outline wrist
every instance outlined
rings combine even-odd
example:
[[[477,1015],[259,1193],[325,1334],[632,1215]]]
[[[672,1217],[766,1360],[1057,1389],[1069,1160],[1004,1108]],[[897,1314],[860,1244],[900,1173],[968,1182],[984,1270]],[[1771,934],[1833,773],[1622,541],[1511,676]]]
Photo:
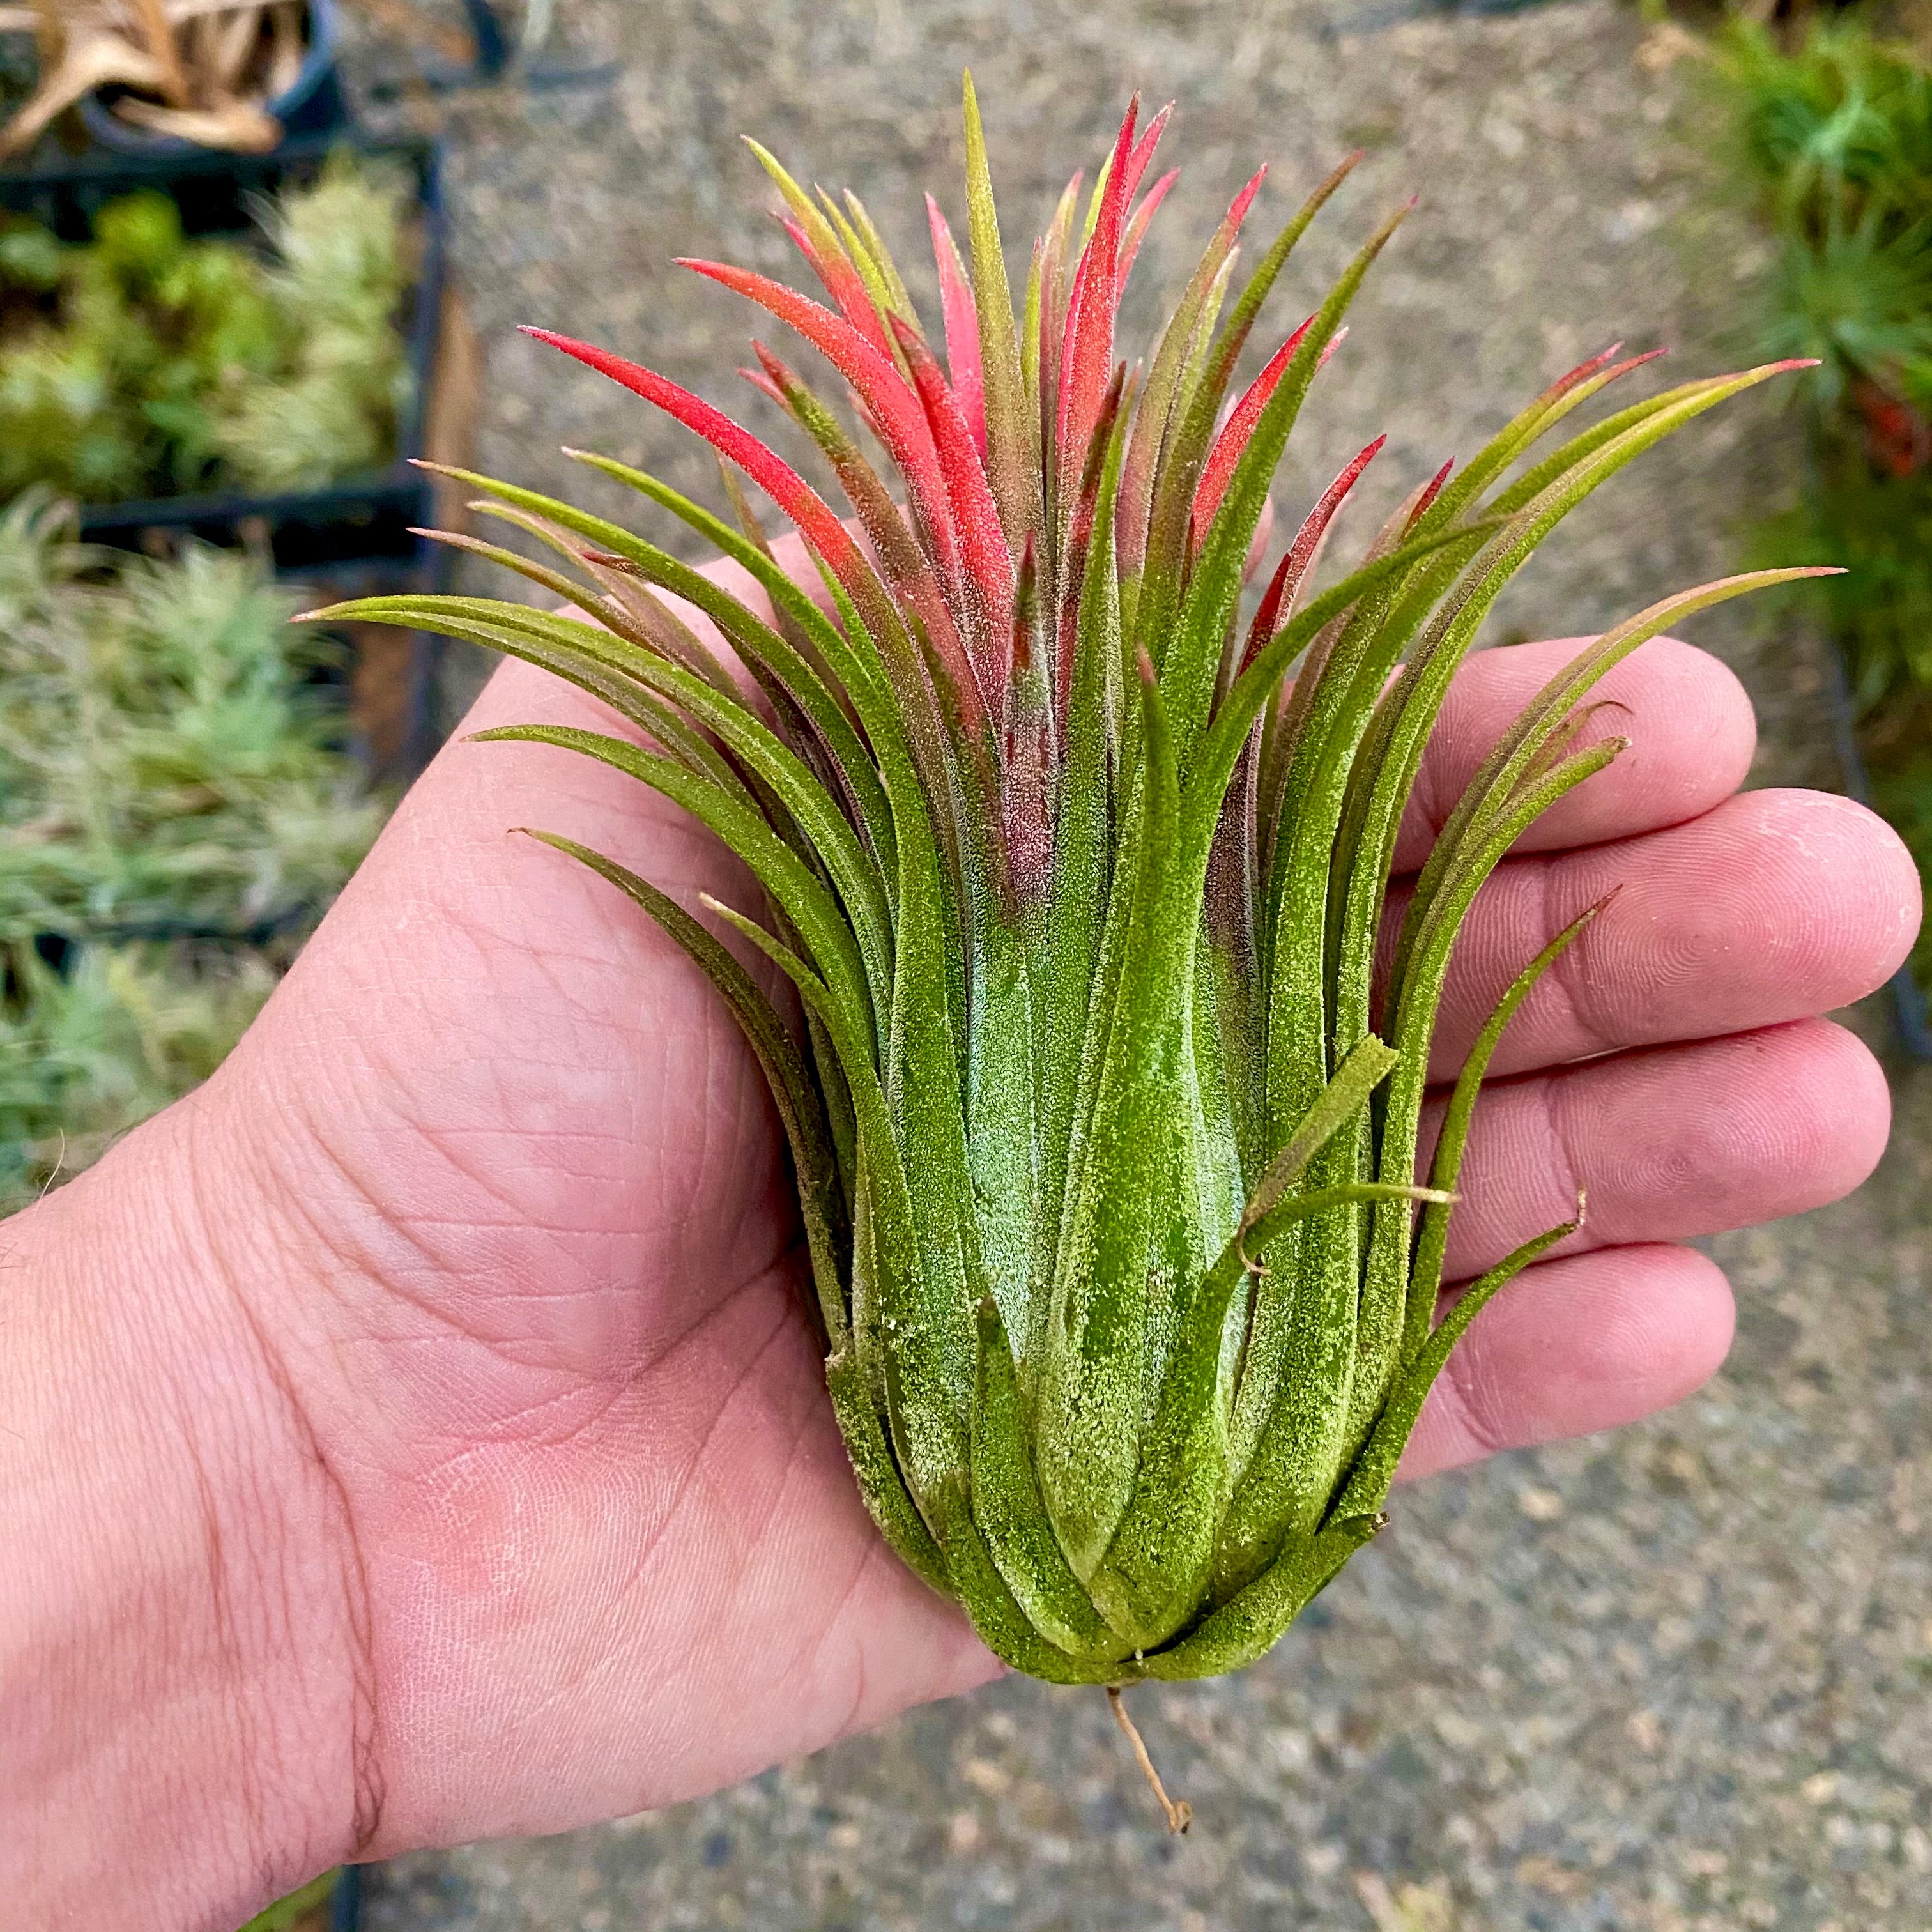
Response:
[[[340,1502],[268,1340],[251,1320],[204,1231],[238,1165],[222,1159],[218,1114],[190,1100],[132,1137],[94,1171],[0,1228],[0,1891],[24,1922],[58,1928],[134,1922],[230,1932],[267,1899],[356,1852],[372,1825],[357,1745],[369,1731],[358,1597]]]

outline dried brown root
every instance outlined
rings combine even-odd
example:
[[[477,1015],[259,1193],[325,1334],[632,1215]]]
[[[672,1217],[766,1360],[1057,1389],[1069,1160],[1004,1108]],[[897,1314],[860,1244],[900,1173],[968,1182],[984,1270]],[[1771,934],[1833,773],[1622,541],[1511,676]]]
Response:
[[[1139,1730],[1126,1711],[1120,1687],[1108,1684],[1106,1690],[1115,1720],[1132,1749],[1137,1762],[1164,1815],[1169,1833],[1178,1836],[1187,1832],[1194,1816],[1192,1805],[1186,1801],[1171,1799],[1154,1764]]]

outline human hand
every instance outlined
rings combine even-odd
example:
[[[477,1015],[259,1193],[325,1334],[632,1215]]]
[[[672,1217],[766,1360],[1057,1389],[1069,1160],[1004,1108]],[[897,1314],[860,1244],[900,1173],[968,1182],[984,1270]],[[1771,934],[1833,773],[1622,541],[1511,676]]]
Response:
[[[202,1808],[224,1840],[179,1876],[176,1922],[214,1927],[334,1858],[573,1824],[696,1794],[994,1674],[964,1622],[900,1567],[866,1519],[844,1459],[806,1318],[783,1144],[753,1060],[710,987],[638,910],[597,879],[508,830],[536,824],[617,856],[685,902],[758,902],[735,862],[680,814],[600,766],[538,746],[453,744],[436,759],[250,1034],[214,1081],[9,1228],[29,1310],[69,1307],[71,1256],[90,1252],[88,1352],[62,1361],[66,1425],[142,1446],[97,1451],[123,1505],[98,1528],[43,1502],[46,1534],[100,1540],[0,1586],[0,1606],[146,1561],[185,1593],[116,1668],[150,1686],[181,1642],[208,1683],[172,1756],[212,1749],[191,1720],[210,1702],[224,1727]],[[1446,1076],[1514,970],[1586,904],[1623,888],[1512,1024],[1472,1138],[1448,1270],[1465,1280],[1590,1196],[1588,1225],[1473,1324],[1411,1442],[1406,1474],[1636,1418],[1688,1393],[1721,1361],[1732,1330],[1730,1292],[1714,1264],[1673,1242],[1835,1198],[1870,1171],[1888,1120],[1882,1076],[1852,1036],[1813,1017],[1880,984],[1911,944],[1918,883],[1898,840],[1855,805],[1809,793],[1732,794],[1750,763],[1754,728],[1742,691],[1714,659],[1668,640],[1649,645],[1604,681],[1634,748],[1543,820],[1478,902],[1445,1000],[1436,1072]],[[128,1721],[125,1690],[91,1751],[28,1749],[0,1767],[6,1807],[70,1839],[43,1895],[87,1899],[74,1924],[107,1922],[87,1887],[122,1847],[98,1786]],[[1502,725],[1574,644],[1492,651],[1465,668],[1424,775],[1398,862],[1406,871]],[[466,728],[529,721],[610,725],[587,698],[512,664],[495,676]],[[258,1766],[241,1823],[221,1808],[238,1744]],[[66,1709],[114,1678],[76,1642]]]

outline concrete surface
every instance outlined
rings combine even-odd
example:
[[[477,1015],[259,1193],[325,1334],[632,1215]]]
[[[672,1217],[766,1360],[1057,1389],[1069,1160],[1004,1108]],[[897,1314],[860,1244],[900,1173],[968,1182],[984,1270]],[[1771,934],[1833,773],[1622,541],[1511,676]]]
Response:
[[[1743,1295],[1739,1344],[1724,1375],[1673,1414],[1619,1436],[1512,1457],[1401,1496],[1395,1525],[1265,1664],[1235,1680],[1142,1695],[1150,1742],[1201,1822],[1178,1846],[1160,1833],[1100,1698],[1012,1682],[691,1807],[564,1838],[407,1858],[373,1882],[374,1932],[958,1928],[1121,1932],[1322,1926],[1390,1932],[1922,1932],[1932,1924],[1932,1462],[1928,1459],[1925,1191],[1932,1178],[1932,1072],[1898,1070],[1899,1136],[1882,1174],[1848,1204],[1714,1244]],[[710,488],[705,453],[606,385],[508,332],[518,321],[554,323],[637,356],[733,406],[747,313],[666,260],[703,253],[789,271],[757,170],[736,139],[754,131],[806,178],[855,184],[910,257],[921,188],[934,185],[958,219],[958,70],[970,63],[985,100],[1010,242],[1035,232],[1066,172],[1096,158],[1130,88],[1180,103],[1169,144],[1187,171],[1142,257],[1138,327],[1256,157],[1274,164],[1276,208],[1352,146],[1370,157],[1313,236],[1277,320],[1292,326],[1379,210],[1417,186],[1426,200],[1357,308],[1353,334],[1312,401],[1282,494],[1298,506],[1370,434],[1393,432],[1377,482],[1386,500],[1450,452],[1466,454],[1544,380],[1611,338],[1676,345],[1680,368],[1702,373],[1740,356],[1735,296],[1762,260],[1735,218],[1700,213],[1704,134],[1684,71],[1646,72],[1634,16],[1598,0],[1505,18],[1403,21],[1367,0],[1142,0],[1085,9],[1060,0],[698,0],[680,6],[564,4],[566,35],[625,63],[614,88],[531,100],[473,98],[449,110],[458,262],[490,354],[482,466],[596,497],[556,445],[587,442]],[[1589,631],[1675,586],[1736,567],[1740,522],[1790,488],[1790,441],[1774,404],[1756,400],[1701,425],[1604,493],[1525,574],[1492,634]],[[1816,644],[1792,619],[1731,612],[1693,633],[1736,663],[1761,704],[1766,780],[1830,781]]]

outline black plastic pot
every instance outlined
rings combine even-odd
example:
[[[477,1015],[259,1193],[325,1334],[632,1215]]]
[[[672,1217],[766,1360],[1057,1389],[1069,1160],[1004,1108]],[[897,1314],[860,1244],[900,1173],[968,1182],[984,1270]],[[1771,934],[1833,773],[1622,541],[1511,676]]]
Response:
[[[176,200],[189,235],[255,234],[250,206],[256,198],[313,178],[338,149],[402,162],[416,178],[424,232],[422,265],[407,326],[412,392],[400,424],[396,459],[388,466],[320,489],[267,496],[223,491],[82,506],[80,532],[88,542],[149,551],[189,536],[219,544],[266,544],[280,575],[343,596],[436,586],[447,571],[447,554],[410,533],[436,520],[430,482],[410,461],[422,455],[442,315],[447,236],[439,146],[422,138],[378,140],[350,134],[292,140],[270,154],[254,158],[193,148],[178,156],[86,157],[70,166],[30,173],[0,174],[0,207],[34,217],[68,241],[85,241],[102,206],[138,189],[160,189]],[[434,748],[433,694],[438,644],[423,636],[412,647],[410,713],[393,772],[412,776]]]
[[[347,135],[308,137],[258,158],[193,150],[182,156],[88,158],[67,167],[0,176],[0,207],[34,217],[68,242],[86,241],[101,206],[136,190],[160,189],[176,201],[190,236],[256,234],[250,206],[257,198],[314,178],[332,153],[345,148],[359,155],[399,160],[416,176],[424,228],[423,261],[408,326],[413,392],[400,427],[397,460],[387,467],[316,490],[266,497],[227,492],[182,495],[83,508],[83,534],[91,541],[135,547],[148,531],[190,532],[214,542],[232,542],[268,527],[278,564],[295,570],[372,556],[416,558],[418,548],[406,529],[428,509],[428,483],[408,462],[423,454],[426,413],[442,318],[446,232],[439,148],[425,139],[379,140]]]
[[[296,80],[286,92],[266,103],[266,110],[283,128],[286,139],[296,139],[335,134],[346,124],[346,107],[337,68],[338,22],[334,0],[308,0],[309,50]],[[120,155],[175,160],[203,151],[187,140],[135,127],[113,112],[110,100],[98,92],[82,97],[78,114],[91,140],[103,150]]]
[[[1848,682],[1836,647],[1828,650],[1828,689],[1834,737],[1848,795],[1869,808],[1874,804],[1869,776],[1858,742]],[[1932,1062],[1932,1013],[1929,1013],[1926,993],[1907,964],[1894,975],[1888,988],[1900,1046],[1914,1059]]]

